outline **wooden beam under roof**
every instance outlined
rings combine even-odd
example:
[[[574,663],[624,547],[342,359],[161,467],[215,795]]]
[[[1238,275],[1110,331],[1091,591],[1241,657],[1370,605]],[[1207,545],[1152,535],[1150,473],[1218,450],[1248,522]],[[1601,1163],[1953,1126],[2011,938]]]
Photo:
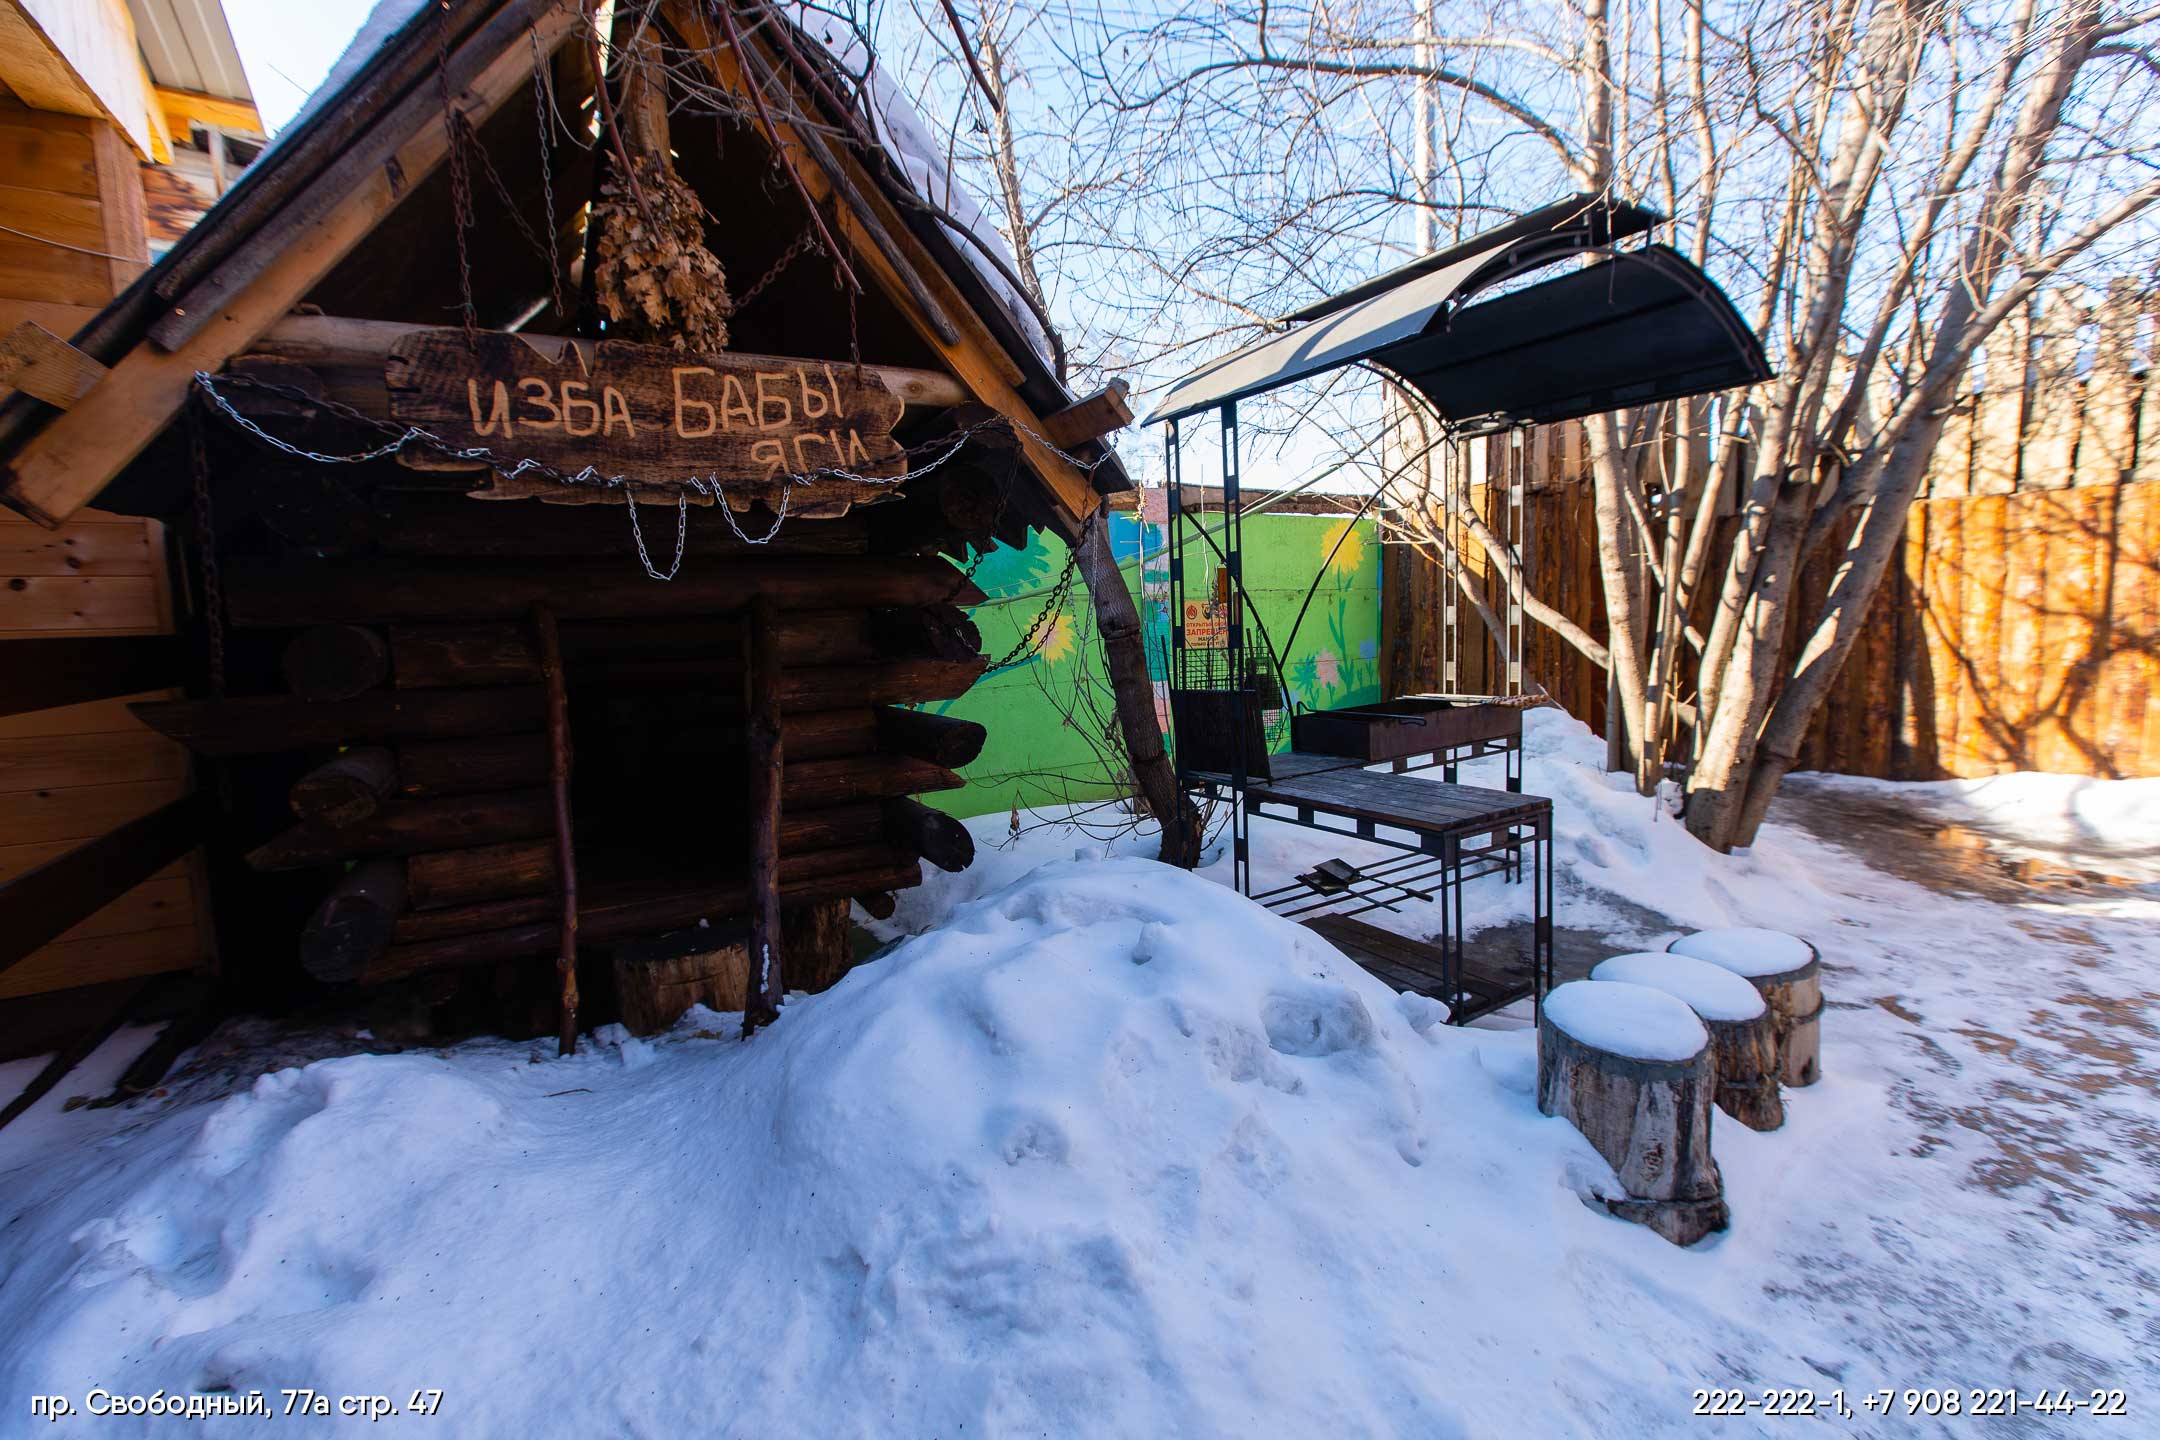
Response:
[[[447,141],[441,96],[433,86],[421,86],[353,141],[353,151],[380,156],[357,176],[334,164],[225,263],[232,267],[250,254],[262,256],[261,268],[237,264],[246,277],[222,296],[206,324],[169,352],[138,342],[82,400],[27,441],[11,462],[0,497],[37,522],[56,528],[99,493],[166,426],[184,403],[196,371],[216,371],[282,318],[446,157]],[[528,32],[548,54],[584,21],[572,0],[516,0],[455,51],[446,70],[461,107],[476,127],[530,80],[533,61]]]
[[[252,101],[205,94],[156,85],[154,92],[170,133],[185,138],[192,123],[260,136],[267,134],[258,110]]]
[[[772,138],[794,165],[813,197],[837,222],[860,269],[877,278],[910,325],[983,402],[1014,421],[1027,463],[1042,481],[1063,525],[1073,532],[1101,501],[1087,476],[1042,438],[1043,420],[1018,390],[1019,370],[981,318],[905,224],[857,158],[776,119],[780,134]],[[666,0],[661,12],[721,85],[747,98],[751,90],[739,59],[713,30],[700,10],[682,0]],[[789,81],[793,113],[816,115],[815,101]],[[772,75],[785,78],[787,67],[769,55],[761,57]],[[925,306],[914,297],[915,285],[927,288],[934,306]],[[756,47],[763,42],[746,36],[745,43]],[[831,174],[825,156],[841,171]]]

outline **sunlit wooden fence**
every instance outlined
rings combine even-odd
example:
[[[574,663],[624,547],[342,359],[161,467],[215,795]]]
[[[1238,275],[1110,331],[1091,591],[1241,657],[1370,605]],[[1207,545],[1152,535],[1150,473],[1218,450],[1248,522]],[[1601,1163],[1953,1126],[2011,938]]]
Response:
[[[2011,331],[1953,414],[1906,532],[1902,566],[1885,581],[1865,630],[1804,748],[1802,767],[1902,779],[1981,776],[2019,768],[2102,776],[2160,775],[2160,375],[2138,359],[2140,325],[2151,327],[2151,296],[2121,285],[2087,312],[2062,301]],[[1602,640],[1605,632],[1592,503],[1579,426],[1558,426],[1512,442],[1523,447],[1529,588]],[[1389,694],[1440,687],[1440,566],[1425,552],[1397,544],[1386,549],[1382,654]],[[1602,734],[1605,676],[1547,630],[1528,628],[1526,673]],[[1456,687],[1469,693],[1499,690],[1498,651],[1466,605]],[[1817,618],[1839,556],[1833,544],[1803,571],[1795,645]],[[1502,586],[1474,546],[1465,546],[1465,568],[1497,605]],[[1491,438],[1471,477],[1503,473],[1505,437]],[[1713,592],[1733,520],[1728,514],[1703,589]],[[1473,503],[1490,516],[1493,486],[1473,484]]]

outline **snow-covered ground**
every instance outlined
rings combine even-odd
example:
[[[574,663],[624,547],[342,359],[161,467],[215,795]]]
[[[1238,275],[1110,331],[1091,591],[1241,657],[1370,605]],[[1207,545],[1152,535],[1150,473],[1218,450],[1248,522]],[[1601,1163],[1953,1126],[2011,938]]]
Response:
[[[1601,747],[1563,717],[1533,715],[1527,788],[1557,801],[1563,926],[1608,934],[1610,952],[1658,948],[1684,928],[1759,924],[1803,935],[1827,957],[1822,1083],[1789,1095],[1783,1131],[1716,1125],[1733,1229],[1687,1252],[1584,1204],[1611,1177],[1569,1126],[1536,1113],[1533,1036],[1518,1025],[1449,1029],[1302,930],[1231,895],[1217,864],[1191,877],[1142,859],[1150,845],[1040,824],[1001,850],[1002,819],[978,821],[982,859],[905,897],[889,951],[745,1046],[727,1019],[696,1011],[667,1037],[596,1044],[572,1059],[511,1042],[320,1061],[224,1094],[212,1075],[135,1109],[63,1112],[52,1095],[0,1141],[0,1435],[112,1429],[113,1421],[31,1419],[32,1395],[263,1392],[442,1397],[437,1413],[394,1422],[447,1435],[1237,1435],[1572,1436],[1908,1434],[1923,1422],[1860,1410],[1866,1392],[1917,1387],[2127,1390],[2128,1418],[1925,1421],[2001,1434],[2154,1433],[2160,1329],[2160,1065],[2154,1058],[2160,905],[2148,887],[2101,884],[2007,900],[1920,887],[1784,822],[1747,855],[1717,859],[1596,766]],[[2160,843],[2154,805],[2036,783],[1983,817],[1941,786],[1921,798],[2102,869]],[[1697,1418],[1698,1388],[1844,1390],[1852,1419]],[[373,1433],[366,1420],[125,1421],[156,1434]],[[1355,846],[1264,824],[1255,836],[1262,881]],[[1472,911],[1482,925],[1520,917],[1523,890],[1478,881]]]

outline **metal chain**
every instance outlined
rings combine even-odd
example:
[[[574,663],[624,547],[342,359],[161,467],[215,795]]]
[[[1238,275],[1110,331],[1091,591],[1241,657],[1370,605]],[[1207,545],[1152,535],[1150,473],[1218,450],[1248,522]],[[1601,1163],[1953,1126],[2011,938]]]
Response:
[[[1006,655],[987,667],[983,674],[993,673],[1017,664],[1023,658],[1031,657],[1047,639],[1054,620],[1069,600],[1078,565],[1078,546],[1070,549],[1065,567],[1044,604],[1017,643]]]
[[[550,217],[549,239],[544,241],[520,209],[509,187],[496,168],[486,147],[479,143],[468,122],[461,114],[456,121],[461,133],[459,143],[469,146],[469,153],[477,157],[482,171],[514,224],[536,257],[551,268],[552,294],[558,313],[562,313],[558,260],[559,254],[554,243],[552,180],[546,145],[546,124],[544,116],[540,121],[542,182]]]
[[[902,449],[904,455],[915,456],[943,444],[942,452],[893,476],[869,476],[837,467],[780,475],[757,484],[762,488],[779,483],[780,497],[773,523],[761,537],[744,531],[727,500],[728,486],[715,474],[660,483],[636,482],[621,474],[605,475],[589,464],[573,474],[529,457],[503,458],[486,447],[460,447],[418,426],[381,421],[339,401],[255,377],[197,372],[193,379],[210,404],[232,425],[282,453],[317,464],[362,464],[391,456],[415,443],[450,458],[483,463],[510,481],[533,473],[569,486],[585,485],[622,492],[628,504],[633,541],[648,576],[665,582],[678,574],[686,552],[687,514],[690,494],[713,498],[734,536],[753,547],[772,542],[787,521],[795,488],[831,479],[895,488],[935,472],[956,457],[978,432],[997,427],[1028,433],[1055,454],[1088,475],[1111,458],[1108,451],[1092,459],[1070,455],[1024,424],[1002,414],[966,427],[943,439]],[[272,434],[241,413],[218,388],[223,383],[289,399],[394,438],[363,452],[333,454],[308,450]],[[668,570],[662,571],[651,561],[637,513],[637,489],[674,489],[679,510],[675,554]],[[953,596],[970,583],[989,553],[979,549],[965,566],[956,567]],[[1029,629],[1032,637],[1069,591],[1076,554],[1059,580],[1059,593]],[[1008,474],[992,529],[1001,521],[1010,501],[1012,477]]]
[[[557,211],[552,172],[553,96],[546,74],[548,58],[539,41],[536,28],[529,28],[528,33],[534,61],[534,92],[544,206],[547,220],[547,252],[553,305],[557,316],[568,316],[562,289],[564,271],[560,257],[560,238],[561,222]]]
[[[413,442],[451,458],[484,463],[509,480],[536,473],[566,485],[585,485],[621,491],[628,503],[633,539],[647,575],[657,580],[671,580],[679,572],[686,550],[687,512],[690,494],[713,497],[731,531],[744,543],[755,546],[771,543],[788,519],[796,486],[812,486],[829,477],[894,488],[930,474],[951,461],[980,430],[1017,424],[1000,415],[930,443],[945,447],[929,459],[894,476],[866,476],[837,467],[775,477],[782,488],[772,524],[763,535],[754,536],[744,531],[727,502],[727,486],[714,475],[656,484],[635,482],[622,475],[604,476],[591,465],[571,474],[532,458],[506,459],[483,447],[458,447],[416,425],[399,425],[378,420],[338,401],[251,376],[217,376],[198,371],[194,379],[210,405],[231,424],[270,447],[295,458],[319,464],[360,464],[387,458]],[[384,444],[362,452],[335,454],[311,451],[272,434],[241,413],[220,390],[221,383],[290,399],[393,437]],[[652,562],[644,539],[634,491],[673,487],[678,503],[676,549],[672,564],[664,572]],[[969,583],[989,552],[979,550],[967,565],[956,569],[953,596]],[[1000,520],[1009,502],[1011,482],[1009,475],[998,507]],[[1086,461],[1066,455],[1070,462],[1090,470],[1108,458]],[[904,449],[903,454],[922,454],[930,446],[920,445]]]
[[[226,678],[223,592],[209,479],[205,426],[200,407],[190,406],[187,418],[189,455],[193,496],[193,515],[203,596],[212,697],[222,700],[226,694]]]
[[[731,303],[730,314],[736,314],[747,308],[792,262],[809,250],[822,251],[814,227],[806,225],[801,233],[780,255],[760,278]]]
[[[664,574],[654,566],[647,549],[638,514],[638,503],[634,495],[624,492],[629,511],[630,528],[639,558],[649,577],[661,581],[672,581],[680,570],[686,551],[688,490],[677,493],[678,518],[674,560]]]
[[[476,344],[477,318],[472,286],[468,235],[474,219],[464,117],[456,108],[449,81],[449,47],[452,7],[445,2],[438,25],[438,81],[446,138],[446,153],[458,257],[463,325],[469,344]]]

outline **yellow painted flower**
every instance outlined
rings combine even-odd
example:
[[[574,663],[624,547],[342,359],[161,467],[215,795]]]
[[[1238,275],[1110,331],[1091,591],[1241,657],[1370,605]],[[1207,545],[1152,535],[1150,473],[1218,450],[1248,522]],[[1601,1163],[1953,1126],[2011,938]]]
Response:
[[[1357,528],[1356,518],[1346,518],[1329,528],[1321,542],[1322,555],[1333,550],[1333,557],[1328,566],[1328,570],[1354,573],[1360,569],[1364,556],[1365,538]],[[1340,547],[1336,548],[1339,539]]]
[[[1075,644],[1075,625],[1071,616],[1061,613],[1053,619],[1044,637],[1039,653],[1045,662],[1054,663],[1064,659],[1073,652]]]

